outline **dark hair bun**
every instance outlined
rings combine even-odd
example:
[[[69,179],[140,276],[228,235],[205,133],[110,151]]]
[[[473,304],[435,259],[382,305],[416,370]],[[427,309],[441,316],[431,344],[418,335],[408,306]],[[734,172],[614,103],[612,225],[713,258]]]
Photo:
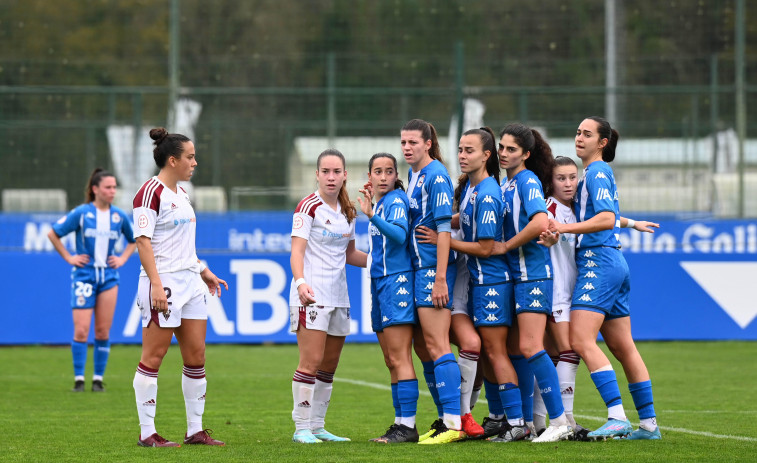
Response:
[[[150,130],[149,135],[152,140],[154,140],[154,143],[156,146],[162,142],[168,135],[168,131],[162,127],[158,127],[160,128],[155,128]]]

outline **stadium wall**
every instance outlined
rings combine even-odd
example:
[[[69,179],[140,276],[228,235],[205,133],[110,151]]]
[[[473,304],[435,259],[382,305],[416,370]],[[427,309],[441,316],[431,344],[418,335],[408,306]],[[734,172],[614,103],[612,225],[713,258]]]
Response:
[[[757,222],[735,220],[666,220],[662,219],[660,230],[653,235],[625,229],[621,231],[624,253],[631,269],[632,281],[633,336],[639,340],[757,340],[757,302],[753,289],[757,268]],[[207,340],[212,343],[295,343],[295,337],[288,332],[288,295],[291,276],[289,261],[291,212],[253,212],[198,215],[197,245],[200,258],[205,260],[216,274],[228,281],[230,288],[220,299],[209,297],[209,326]],[[6,285],[3,309],[5,321],[0,328],[0,344],[67,344],[71,341],[72,325],[69,305],[70,293],[69,266],[55,253],[46,235],[58,214],[0,214],[0,278]],[[121,283],[111,339],[114,343],[139,343],[141,323],[135,299],[140,261],[135,255],[121,270]],[[375,342],[375,337],[370,328],[369,280],[365,271],[349,267],[347,274],[350,289],[352,328],[351,342]],[[358,248],[367,249],[367,222],[363,216],[357,225]],[[73,238],[70,234],[64,242],[70,246]]]

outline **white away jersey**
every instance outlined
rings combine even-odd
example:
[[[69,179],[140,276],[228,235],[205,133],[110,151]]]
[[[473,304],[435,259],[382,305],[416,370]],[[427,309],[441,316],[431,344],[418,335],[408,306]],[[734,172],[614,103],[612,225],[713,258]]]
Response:
[[[160,181],[157,177],[153,177],[142,186],[135,196],[133,203],[134,237],[145,236],[150,238],[155,258],[158,274],[175,272],[183,270],[189,270],[199,273],[200,265],[197,258],[195,246],[196,226],[196,218],[187,193],[181,187],[177,187],[177,192],[173,191]],[[147,276],[142,266],[140,276]]]
[[[559,241],[549,248],[553,271],[553,311],[558,309],[569,310],[571,305],[572,295],[577,276],[577,270],[575,260],[576,234],[565,233],[560,235]],[[562,224],[576,223],[576,218],[571,207],[565,206],[553,197],[548,197],[546,204],[548,217]]]
[[[346,252],[349,242],[355,239],[355,219],[350,224],[342,213],[340,204],[336,211],[326,204],[316,191],[302,200],[298,205],[294,214],[291,236],[306,239],[307,243],[304,258],[304,278],[315,294],[316,305],[332,307],[350,307],[346,278]],[[293,280],[291,281],[289,302],[290,306],[301,306],[298,293]]]

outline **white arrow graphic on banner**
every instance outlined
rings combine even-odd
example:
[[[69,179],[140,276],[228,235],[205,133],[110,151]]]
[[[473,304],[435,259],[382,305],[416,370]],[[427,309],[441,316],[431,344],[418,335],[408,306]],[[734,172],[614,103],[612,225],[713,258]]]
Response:
[[[684,269],[731,318],[744,330],[757,316],[757,301],[754,297],[754,287],[757,275],[757,262],[679,262]]]

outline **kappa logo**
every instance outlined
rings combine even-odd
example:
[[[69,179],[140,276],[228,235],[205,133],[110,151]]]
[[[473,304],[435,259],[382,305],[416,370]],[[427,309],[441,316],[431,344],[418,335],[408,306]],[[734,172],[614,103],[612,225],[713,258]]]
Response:
[[[528,294],[533,295],[543,295],[543,292],[537,287],[536,287]]]
[[[584,257],[589,258],[596,256],[594,255],[596,254],[591,251],[592,250],[588,250],[584,253]]]
[[[393,202],[394,203],[403,203],[402,199],[400,197],[396,197]]]
[[[445,181],[444,177],[440,176],[436,176],[434,180],[434,184],[440,183],[444,183]]]
[[[588,294],[584,294],[578,299],[585,302],[591,302],[592,300]]]
[[[391,320],[386,316],[384,315],[382,319],[382,322],[387,322]]]
[[[486,296],[499,296],[499,293],[494,289],[496,288],[489,288],[485,295]]]
[[[596,267],[597,267],[597,265],[594,261],[590,260],[583,266],[591,268]]]
[[[408,280],[406,276],[404,275],[400,275],[395,282],[402,283],[408,282]]]
[[[488,195],[486,195],[482,201],[484,203],[494,203],[494,201],[492,197]]]
[[[485,307],[487,309],[498,309],[499,307],[494,301],[490,301]]]
[[[435,277],[436,273],[435,270],[428,270],[425,275],[425,277]]]
[[[316,310],[312,310],[308,313],[311,323],[314,322],[317,317],[317,312]]]
[[[484,319],[487,321],[491,322],[498,321],[498,317],[497,317],[493,314],[488,314],[488,316]]]
[[[582,288],[584,290],[594,290],[595,288],[591,282],[587,282]]]
[[[534,300],[529,306],[529,307],[536,308],[541,308],[542,306],[538,300]]]
[[[397,292],[396,294],[399,295],[406,295],[410,293],[403,287],[401,287]]]
[[[424,300],[424,302],[432,302],[432,300],[431,295],[428,295]]]
[[[521,307],[516,301],[515,308],[516,310],[521,308]]]
[[[174,203],[171,203],[171,208],[172,210],[177,209],[178,209],[178,205],[177,207]]]
[[[473,320],[474,322],[478,321],[477,317],[475,316],[473,316]]]
[[[429,290],[433,289],[433,284],[434,284],[433,282],[429,282],[424,289]]]
[[[588,271],[584,276],[584,278],[597,278],[596,274],[592,271]]]
[[[595,179],[607,179],[607,178],[603,172],[598,172],[596,176],[595,175]]]
[[[311,407],[310,403],[306,400],[304,401],[299,403],[297,406],[301,408],[309,408]]]
[[[408,303],[404,301],[398,303],[398,306],[405,308],[408,306]]]
[[[94,214],[91,212],[87,212],[85,216],[87,217],[85,218],[95,218]]]
[[[529,178],[527,182],[525,183],[528,184],[537,184],[536,180],[533,178]]]

